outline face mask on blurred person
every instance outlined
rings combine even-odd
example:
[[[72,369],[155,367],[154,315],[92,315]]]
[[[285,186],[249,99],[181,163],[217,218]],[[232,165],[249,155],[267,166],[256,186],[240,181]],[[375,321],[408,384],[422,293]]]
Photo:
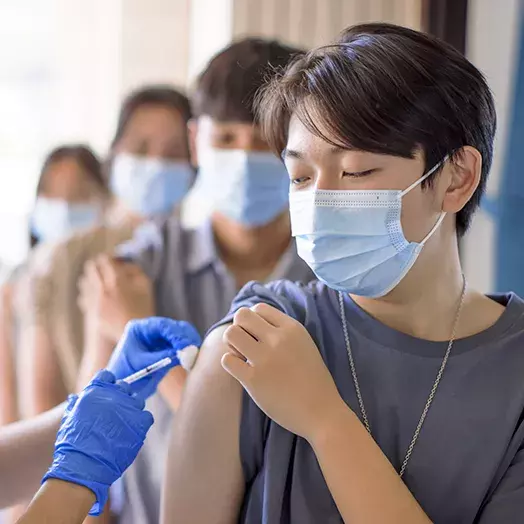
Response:
[[[233,220],[249,227],[255,227],[267,224],[288,208],[289,190],[289,178],[284,164],[270,152],[250,152],[238,149],[234,150],[208,148],[199,153],[199,187],[212,203],[213,209],[223,214]]]
[[[190,188],[194,175],[193,167],[186,161],[168,161],[158,158],[149,158],[127,154],[118,154],[113,161],[110,185],[114,195],[121,200],[132,211],[144,217],[151,217],[155,215],[170,213],[176,205],[180,203]]]
[[[35,237],[44,242],[61,240],[75,233],[93,226],[96,224],[101,215],[101,208],[99,204],[87,203],[83,204],[75,203],[73,204],[61,199],[54,199],[43,197],[38,197],[31,217],[31,231]]]

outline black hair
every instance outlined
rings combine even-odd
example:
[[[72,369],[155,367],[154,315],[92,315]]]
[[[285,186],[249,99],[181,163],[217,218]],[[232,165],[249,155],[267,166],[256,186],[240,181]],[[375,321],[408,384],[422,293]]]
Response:
[[[271,71],[285,68],[293,57],[303,53],[300,49],[291,47],[274,40],[268,40],[257,38],[245,38],[232,44],[213,57],[206,68],[197,79],[192,103],[195,116],[207,115],[218,121],[225,122],[231,121],[253,123],[255,119],[253,104],[255,95],[259,88],[266,82]]]
[[[102,163],[91,149],[87,146],[80,144],[68,145],[60,146],[52,150],[47,156],[42,166],[39,176],[36,192],[38,196],[43,189],[45,176],[49,169],[55,164],[64,160],[70,159],[76,161],[79,165],[95,183],[100,189],[102,193],[108,195],[109,191],[106,179],[103,173]],[[40,242],[30,229],[29,233],[30,239],[30,246],[34,247]]]
[[[274,151],[280,155],[286,146],[290,118],[294,113],[308,129],[331,144],[345,148],[350,147],[369,152],[412,158],[418,150],[423,152],[427,171],[448,155],[453,162],[464,146],[473,146],[482,154],[482,170],[479,185],[470,200],[456,216],[456,227],[459,237],[465,233],[484,192],[492,161],[496,119],[493,96],[482,73],[454,48],[435,37],[406,28],[389,24],[373,23],[357,25],[346,29],[335,44],[319,48],[296,60],[261,92],[258,101],[258,111],[265,136]],[[441,170],[437,170],[423,185],[428,185]]]
[[[112,147],[119,141],[125,132],[130,121],[137,110],[146,105],[154,105],[166,107],[174,110],[180,113],[185,123],[189,121],[191,117],[191,111],[189,99],[184,94],[169,86],[157,85],[155,86],[148,86],[135,91],[128,95],[122,104],[119,115],[115,135],[111,144]]]

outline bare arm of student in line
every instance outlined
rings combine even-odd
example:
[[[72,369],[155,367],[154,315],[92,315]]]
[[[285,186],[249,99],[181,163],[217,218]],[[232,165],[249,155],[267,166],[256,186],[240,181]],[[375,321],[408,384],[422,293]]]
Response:
[[[32,419],[15,423],[0,429],[0,508],[12,505],[31,498],[37,489],[43,476],[52,461],[54,447],[57,433],[65,408],[65,403]]]
[[[0,427],[16,421],[18,417],[15,364],[13,338],[14,329],[12,296],[13,292],[13,283],[7,282],[0,290]]]
[[[67,392],[56,354],[52,347],[52,343],[46,326],[34,324],[23,327],[20,334],[20,357],[22,358],[21,373],[18,381],[19,385],[20,407],[22,418],[29,418],[49,410],[65,400],[67,396]]]
[[[162,515],[161,522],[165,524],[229,524],[237,522],[243,495],[244,482],[239,453],[239,428],[241,412],[242,390],[240,384],[225,372],[221,365],[221,357],[228,349],[222,341],[222,335],[227,326],[218,328],[207,337],[200,351],[197,363],[189,375],[183,395],[182,402],[174,423],[169,449],[166,478],[164,482]]]

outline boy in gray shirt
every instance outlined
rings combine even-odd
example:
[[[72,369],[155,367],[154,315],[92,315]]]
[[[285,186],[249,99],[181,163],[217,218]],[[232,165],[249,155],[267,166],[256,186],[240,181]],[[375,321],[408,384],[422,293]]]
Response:
[[[263,92],[260,104],[262,127],[275,152],[283,155],[291,180],[290,204],[292,229],[299,253],[321,281],[305,285],[284,281],[265,285],[250,282],[238,295],[228,316],[210,332],[189,378],[172,436],[164,498],[164,524],[245,523],[283,524],[350,523],[394,524],[459,523],[502,524],[523,522],[524,508],[524,302],[514,295],[485,296],[467,287],[460,263],[457,238],[465,233],[484,191],[492,159],[496,117],[492,95],[481,73],[453,48],[431,36],[388,24],[366,24],[347,29],[336,43],[299,58]]]

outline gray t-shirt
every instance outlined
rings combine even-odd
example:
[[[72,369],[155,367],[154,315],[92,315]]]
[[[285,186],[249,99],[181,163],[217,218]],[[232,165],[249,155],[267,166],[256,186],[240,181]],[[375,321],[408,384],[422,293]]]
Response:
[[[218,256],[210,222],[196,229],[184,229],[175,216],[162,223],[149,223],[138,229],[133,239],[117,249],[117,256],[138,263],[154,283],[156,306],[156,315],[192,322],[203,336],[212,324],[218,321],[227,313],[238,290],[234,279]],[[158,393],[149,399],[146,406],[154,415],[155,423],[149,432],[144,445],[135,462],[124,476],[124,502],[120,522],[124,524],[158,524],[168,441],[168,435],[172,420],[172,413],[166,403]],[[298,256],[293,242],[275,269],[273,278],[288,278],[305,282],[312,280],[315,276]]]
[[[448,364],[406,471],[404,481],[427,514],[436,524],[504,524],[524,522],[524,302],[514,294],[491,297],[507,307],[494,326],[478,334],[455,342]],[[374,438],[395,468],[399,470],[445,353],[447,343],[421,340],[387,327],[366,313],[346,295],[345,306],[351,344],[361,391]],[[240,522],[251,524],[329,524],[342,522],[324,479],[313,451],[307,442],[272,422],[245,393],[241,425],[240,446],[246,489]],[[249,283],[237,296],[229,314],[220,324],[230,322],[233,314],[238,308],[264,302],[274,306],[302,323],[315,341],[344,399],[354,412],[360,415],[345,344],[336,292],[319,282],[303,286],[285,280],[267,285]]]

